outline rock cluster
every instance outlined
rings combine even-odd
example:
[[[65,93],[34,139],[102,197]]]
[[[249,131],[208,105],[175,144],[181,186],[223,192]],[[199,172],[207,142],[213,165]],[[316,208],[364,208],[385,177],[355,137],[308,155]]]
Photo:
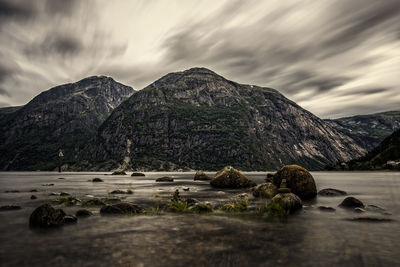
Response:
[[[213,187],[222,188],[246,188],[256,186],[256,183],[245,176],[239,171],[230,166],[228,166],[216,173],[214,177],[210,182],[210,183]]]

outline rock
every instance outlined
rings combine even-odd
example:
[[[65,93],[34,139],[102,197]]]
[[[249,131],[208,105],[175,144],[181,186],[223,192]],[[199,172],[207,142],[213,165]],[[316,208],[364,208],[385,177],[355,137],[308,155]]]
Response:
[[[291,191],[302,199],[310,199],[316,196],[317,192],[315,182],[313,177],[307,170],[300,166],[296,165],[286,165],[273,176],[273,182],[275,186],[280,187],[282,179],[286,179],[287,186]]]
[[[61,178],[57,178],[60,180],[65,180],[65,178],[59,177]]]
[[[70,194],[66,192],[60,192],[60,194],[58,195],[63,196],[70,196]]]
[[[60,196],[60,194],[55,192],[51,192],[50,194],[49,192],[49,196]]]
[[[77,217],[76,217],[72,215],[67,215],[62,219],[64,219],[64,223],[69,224],[77,223],[77,219],[78,221]]]
[[[359,200],[353,197],[346,197],[339,206],[345,208],[355,208],[359,207],[360,208],[364,208],[364,204]]]
[[[130,215],[134,214],[138,214],[143,212],[143,209],[137,205],[132,203],[122,202],[123,203],[119,203],[111,205],[107,205],[101,208],[100,213],[100,214],[104,215],[123,214],[130,214]]]
[[[133,177],[134,176],[145,176],[145,174],[144,173],[134,172],[130,175]]]
[[[283,208],[281,209],[285,210],[288,214],[295,212],[297,210],[302,208],[302,202],[300,198],[296,195],[293,193],[281,193],[276,195],[272,198],[271,203],[276,203]]]
[[[366,210],[358,207],[353,210],[358,213],[362,213],[366,212]]]
[[[92,182],[105,182],[100,178],[94,178],[93,177]]]
[[[371,205],[367,205],[366,209],[369,211],[376,212],[382,212],[386,211],[385,209],[376,205],[370,204]]]
[[[34,210],[30,216],[29,222],[30,226],[35,227],[41,227],[45,228],[52,227],[56,227],[60,226],[64,224],[64,219],[65,213],[60,209],[54,209],[51,205],[47,204],[43,204]]]
[[[54,186],[54,184],[52,183],[48,183],[50,184],[42,184],[42,186]]]
[[[272,183],[273,181],[273,174],[272,173],[268,173],[264,179],[267,183],[268,182]]]
[[[158,178],[157,177],[156,182],[173,182],[174,180],[173,178],[165,176],[165,177]]]
[[[18,193],[21,191],[17,190],[6,190],[5,193]]]
[[[379,217],[357,217],[348,219],[346,219],[350,221],[367,222],[389,222],[393,220],[389,218]]]
[[[126,175],[126,172],[124,171],[115,171],[110,175]]]
[[[109,193],[111,194],[126,194],[127,192],[122,190],[116,189],[118,190],[113,190],[113,191]]]
[[[75,215],[77,217],[86,217],[94,215],[91,213],[93,212],[91,212],[88,210],[85,209],[81,209],[77,211]]]
[[[258,185],[252,189],[253,196],[256,197],[266,198],[270,199],[275,196],[278,192],[278,188],[272,183],[268,182],[269,183],[265,183]]]
[[[117,198],[107,198],[103,200],[105,201],[104,202],[107,204],[111,204],[120,203],[121,201],[121,199]]]
[[[189,205],[187,206],[192,206],[200,202],[196,199],[191,198],[187,198],[186,200],[185,198],[185,202]]]
[[[182,187],[183,191],[189,191],[191,189],[188,187],[183,187],[183,189]]]
[[[319,206],[318,209],[322,211],[333,212],[337,211],[336,210],[335,208],[327,206]]]
[[[318,192],[318,195],[325,196],[341,196],[346,195],[348,194],[344,191],[336,189],[330,188],[325,188],[327,189],[323,189]]]
[[[197,213],[206,213],[214,211],[212,206],[209,202],[205,202],[203,203],[196,203],[195,205],[191,206],[189,210],[192,212]]]
[[[38,198],[34,195],[31,195],[30,199],[33,200]]]
[[[1,206],[0,209],[0,211],[6,211],[17,210],[21,209],[21,206],[13,205],[4,205],[6,206]]]
[[[196,171],[194,178],[194,180],[211,180],[212,178],[205,174],[203,171],[199,170],[200,171]]]
[[[105,204],[104,202],[99,199],[95,198],[91,199],[90,199],[82,202],[82,206],[104,206]]]
[[[38,190],[34,189],[33,189],[28,192],[38,192]]]
[[[228,166],[216,173],[214,177],[210,182],[211,186],[219,188],[246,188],[256,186],[256,183],[245,176],[239,171],[230,166]]]

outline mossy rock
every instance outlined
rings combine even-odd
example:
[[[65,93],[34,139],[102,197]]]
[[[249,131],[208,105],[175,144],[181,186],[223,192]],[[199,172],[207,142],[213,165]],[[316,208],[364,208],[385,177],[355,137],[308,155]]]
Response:
[[[33,227],[41,227],[43,228],[56,227],[60,226],[64,224],[64,216],[66,215],[64,211],[60,209],[54,209],[51,205],[47,204],[43,204],[34,210],[30,216],[29,221],[30,226]]]
[[[123,203],[118,203],[116,204],[103,206],[100,210],[100,214],[103,215],[131,215],[143,213],[144,210],[139,206],[135,204],[126,202],[121,202]]]
[[[197,203],[195,204],[189,208],[190,211],[196,213],[206,213],[213,212],[213,208],[210,203]]]
[[[247,198],[245,199],[237,199],[228,203],[223,205],[221,208],[221,210],[228,212],[243,212],[247,210],[248,208],[248,200]]]
[[[300,198],[296,195],[293,193],[281,193],[276,195],[272,198],[271,203],[276,204],[277,204],[288,214],[290,214],[302,208],[302,202]]]
[[[216,173],[214,177],[211,181],[210,183],[213,187],[222,188],[246,188],[256,186],[256,183],[245,176],[239,171],[230,166],[228,166]]]
[[[307,170],[300,166],[296,165],[286,165],[273,176],[273,184],[279,188],[281,183],[282,179],[286,179],[287,186],[291,191],[302,199],[309,199],[313,198],[317,195],[317,191],[315,182],[313,177]]]
[[[278,189],[273,183],[267,182],[269,183],[265,183],[258,185],[252,189],[254,198],[255,197],[258,197],[271,199],[273,197],[278,193]]]
[[[199,170],[200,171],[196,171],[194,178],[194,180],[211,180],[212,178],[205,174],[203,171]]]
[[[83,207],[100,206],[102,206],[106,205],[102,200],[95,198],[93,199],[91,199],[83,201],[82,204]]]

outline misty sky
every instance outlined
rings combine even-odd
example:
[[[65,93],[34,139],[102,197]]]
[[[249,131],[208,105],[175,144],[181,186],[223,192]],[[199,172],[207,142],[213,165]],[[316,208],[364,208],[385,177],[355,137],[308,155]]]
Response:
[[[55,0],[39,1],[0,0],[0,107],[25,104],[40,92],[56,85],[75,81],[91,75],[106,75],[139,90],[168,72],[179,71],[194,67],[206,67],[229,79],[242,83],[254,84],[274,88],[315,114],[324,118],[332,118],[350,115],[400,109],[400,1],[396,0],[284,1],[214,1],[185,0],[175,1],[114,1],[77,1]]]

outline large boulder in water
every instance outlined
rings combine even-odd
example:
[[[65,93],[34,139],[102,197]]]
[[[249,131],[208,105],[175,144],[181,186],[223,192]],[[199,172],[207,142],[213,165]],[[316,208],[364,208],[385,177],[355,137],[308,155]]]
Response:
[[[252,192],[254,197],[269,198],[269,199],[275,196],[278,192],[278,188],[272,183],[268,182],[269,183],[265,183],[258,185],[252,189]]]
[[[302,208],[302,202],[300,198],[296,195],[292,193],[279,193],[272,198],[271,203],[275,203],[277,204],[288,214],[295,212],[297,210]]]
[[[307,170],[300,166],[296,165],[286,165],[273,176],[273,182],[279,189],[282,179],[286,179],[286,183],[288,188],[290,188],[292,193],[296,194],[298,196],[302,199],[309,199],[315,197],[317,193],[316,185],[313,177]]]
[[[230,166],[228,166],[223,169],[215,174],[214,178],[210,181],[210,183],[213,187],[222,188],[246,188],[256,186],[256,183],[245,176],[239,171]]]
[[[44,228],[60,226],[64,224],[64,220],[65,212],[60,209],[54,209],[51,205],[47,204],[43,204],[34,210],[30,216],[29,222],[31,227],[42,227]]]

